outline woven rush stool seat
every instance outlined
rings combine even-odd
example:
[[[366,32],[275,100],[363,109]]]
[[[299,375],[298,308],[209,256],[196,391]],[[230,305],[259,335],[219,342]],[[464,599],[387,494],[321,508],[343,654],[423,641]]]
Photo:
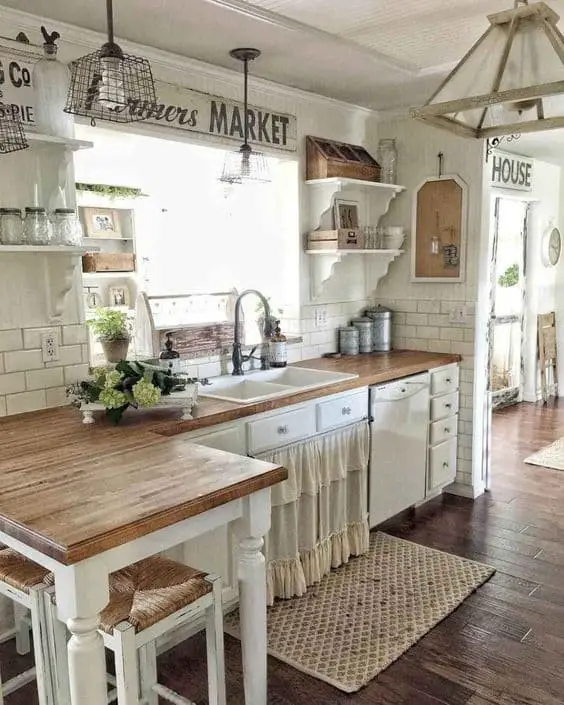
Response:
[[[46,569],[30,560],[13,550],[8,548],[4,548],[0,550],[0,579],[9,585],[28,594],[31,587],[38,585],[49,580],[50,572]]]
[[[166,558],[155,556],[146,559],[114,573],[110,576],[110,602],[102,612],[100,626],[106,633],[111,633],[120,622],[128,622],[134,626],[137,632],[147,629],[187,605],[197,600],[212,591],[212,584],[205,579],[207,574]]]

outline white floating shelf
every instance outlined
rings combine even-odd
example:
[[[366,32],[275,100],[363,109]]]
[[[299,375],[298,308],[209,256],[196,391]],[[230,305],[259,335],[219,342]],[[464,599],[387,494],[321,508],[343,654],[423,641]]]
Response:
[[[404,252],[404,250],[392,249],[393,250],[385,249],[325,249],[323,250],[306,250],[306,254],[313,255],[320,255],[343,256],[358,254],[367,255],[392,256],[396,257]]]
[[[137,273],[134,271],[127,271],[123,272],[117,271],[118,272],[106,271],[99,272],[82,272],[83,277],[88,277],[113,278],[117,279],[132,276]]]
[[[403,250],[379,250],[371,249],[365,250],[355,249],[341,250],[335,249],[333,250],[307,250],[305,254],[316,255],[310,260],[311,288],[310,292],[313,300],[318,299],[323,294],[326,283],[335,273],[335,268],[342,260],[350,255],[369,255],[365,260],[367,276],[370,282],[371,289],[375,290],[380,279],[387,274],[390,264],[405,251]]]
[[[341,177],[330,177],[328,178],[314,179],[306,180],[306,185],[317,186],[331,186],[338,190],[353,189],[357,190],[361,189],[390,191],[395,193],[399,193],[405,190],[404,186],[393,184]]]
[[[68,246],[50,245],[0,245],[0,253],[37,254],[64,255],[78,256],[90,251],[97,250],[100,248],[92,248]]]
[[[65,138],[31,132],[26,132],[26,138],[32,147],[35,146],[47,146],[51,145],[63,147],[71,151],[76,151],[84,149],[89,149],[94,146],[92,142],[88,141],[69,138]]]

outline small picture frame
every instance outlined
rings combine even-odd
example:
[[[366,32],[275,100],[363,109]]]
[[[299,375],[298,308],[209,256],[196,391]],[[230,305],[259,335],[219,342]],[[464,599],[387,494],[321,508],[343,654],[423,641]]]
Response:
[[[336,230],[343,229],[350,230],[359,228],[359,207],[357,202],[339,199],[335,199],[334,208],[334,224]]]
[[[108,292],[108,305],[111,307],[122,307],[126,306],[129,307],[130,303],[129,290],[127,286],[121,285],[123,286],[115,286],[109,287]]]
[[[83,212],[86,237],[104,239],[114,238],[118,239],[121,238],[119,211],[109,208],[100,208],[84,207]]]

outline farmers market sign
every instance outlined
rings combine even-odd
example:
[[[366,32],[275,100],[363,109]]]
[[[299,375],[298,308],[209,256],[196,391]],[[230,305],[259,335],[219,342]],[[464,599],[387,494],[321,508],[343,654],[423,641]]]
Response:
[[[128,109],[145,118],[147,122],[208,136],[212,138],[242,142],[244,135],[244,107],[242,103],[231,101],[221,97],[165,83],[157,82],[156,87],[158,102],[154,105],[131,103]],[[295,151],[297,143],[296,136],[296,120],[295,116],[255,106],[249,106],[247,117],[248,121],[249,141],[260,146],[278,150]]]
[[[0,48],[0,100],[5,104],[13,106],[26,127],[35,127],[35,111],[34,92],[32,86],[32,73],[35,57],[30,55],[25,52],[13,51]]]

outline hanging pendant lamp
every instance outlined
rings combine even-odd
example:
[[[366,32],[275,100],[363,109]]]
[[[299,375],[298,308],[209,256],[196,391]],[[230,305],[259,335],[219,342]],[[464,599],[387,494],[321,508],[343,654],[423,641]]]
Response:
[[[244,100],[243,123],[244,142],[236,152],[230,152],[226,154],[223,170],[220,181],[230,184],[240,184],[248,182],[270,182],[267,160],[263,154],[252,149],[248,142],[249,127],[248,122],[248,66],[249,62],[259,57],[261,53],[259,49],[249,48],[239,48],[230,51],[230,56],[242,62],[244,67]]]
[[[490,27],[464,57],[423,107],[410,109],[411,116],[463,136],[490,139],[500,136],[540,131],[564,127],[564,37],[557,25],[559,17],[545,2],[536,2],[529,5],[528,0],[516,0],[513,8],[488,16]]]
[[[1,91],[0,93],[0,155],[22,150],[29,148],[28,144],[20,117],[16,107],[2,103],[1,98]]]
[[[112,0],[106,0],[108,41],[97,51],[78,59],[70,64],[71,76],[65,112],[91,118],[93,122],[98,119],[122,123],[139,121],[149,117],[156,103],[155,87],[149,60],[125,54],[114,40],[113,7]]]

